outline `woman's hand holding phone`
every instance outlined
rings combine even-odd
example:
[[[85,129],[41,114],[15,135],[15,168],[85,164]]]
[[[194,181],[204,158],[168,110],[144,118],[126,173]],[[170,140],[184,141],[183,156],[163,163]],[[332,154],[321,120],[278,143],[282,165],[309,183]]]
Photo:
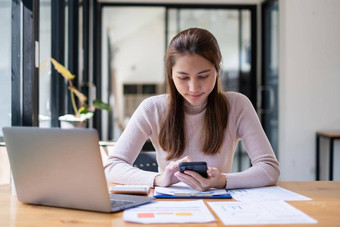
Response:
[[[198,173],[205,178],[207,178],[208,177],[207,172],[207,163],[205,162],[183,162],[179,163],[179,168],[181,173],[183,173],[187,170],[194,171]]]
[[[175,175],[180,181],[199,191],[205,191],[211,188],[225,188],[226,184],[226,177],[224,174],[220,173],[218,169],[211,167],[207,168],[206,163],[198,162],[192,163],[179,163],[180,172],[176,172]]]
[[[179,180],[175,175],[175,173],[179,171],[179,163],[184,162],[189,162],[192,160],[187,156],[182,159],[175,161],[169,162],[171,163],[167,166],[166,167],[164,173],[157,175],[154,180],[154,186],[157,186],[166,187],[179,182]]]
[[[211,188],[225,188],[226,184],[226,178],[224,174],[220,173],[218,169],[213,167],[207,167],[206,163],[198,162],[192,163],[190,157],[183,157],[185,158],[170,163],[165,169],[164,173],[156,176],[154,182],[154,186],[159,186],[166,187],[179,182],[180,181],[199,191],[205,191]]]

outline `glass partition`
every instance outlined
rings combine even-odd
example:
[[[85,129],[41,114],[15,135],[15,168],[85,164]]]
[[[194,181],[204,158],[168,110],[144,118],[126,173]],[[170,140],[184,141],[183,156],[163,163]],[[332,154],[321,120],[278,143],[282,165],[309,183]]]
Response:
[[[102,35],[102,81],[105,86],[104,90],[110,98],[114,113],[113,124],[113,140],[117,140],[129,118],[141,101],[148,96],[165,92],[164,61],[164,56],[168,43],[178,32],[190,27],[198,27],[207,29],[213,33],[219,43],[223,57],[223,72],[221,76],[224,90],[241,92],[247,96],[254,105],[257,99],[256,92],[257,81],[256,76],[256,7],[251,6],[243,8],[233,7],[223,7],[207,5],[207,7],[178,5],[168,6],[125,6],[113,4],[109,7],[104,7],[102,11],[103,30]],[[248,156],[242,143],[240,143],[238,151],[235,156],[236,162],[233,166],[233,171],[240,171],[249,167],[250,163]]]
[[[0,141],[2,141],[2,128],[11,125],[11,0],[0,0],[0,26],[1,30],[0,41]]]
[[[46,0],[40,3],[40,16],[39,29],[40,35],[39,33],[40,47],[40,61],[41,65],[40,69],[39,86],[39,127],[51,127],[51,65],[48,60],[51,56],[51,0]]]
[[[103,66],[102,84],[110,86],[106,89],[112,91],[110,95],[114,101],[114,136],[118,138],[121,132],[124,128],[128,120],[141,101],[147,97],[164,92],[164,67],[163,62],[165,51],[165,7],[108,7],[103,9],[103,37],[102,41],[103,51],[103,59],[109,59],[108,66]]]
[[[263,10],[263,27],[264,31],[263,40],[264,38],[263,47],[263,62],[262,85],[260,90],[262,99],[262,107],[259,112],[260,112],[261,119],[263,127],[273,148],[277,156],[278,152],[278,132],[279,128],[278,119],[278,92],[279,70],[279,13],[278,4],[277,0],[272,2],[264,5]]]

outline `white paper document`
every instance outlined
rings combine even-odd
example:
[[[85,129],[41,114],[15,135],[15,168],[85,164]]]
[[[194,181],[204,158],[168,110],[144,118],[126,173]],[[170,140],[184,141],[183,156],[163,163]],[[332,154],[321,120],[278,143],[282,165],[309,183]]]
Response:
[[[190,202],[186,201],[158,201],[146,204],[138,207],[125,210],[123,214],[123,218],[125,221],[132,222],[148,224],[155,223],[198,223],[215,222],[215,218],[211,213],[208,208],[204,203],[203,200],[195,200]]]
[[[287,201],[300,201],[311,200],[310,198],[306,197],[294,192],[290,191],[279,186],[273,186],[269,187],[265,187],[246,189],[242,189],[228,190],[231,195],[235,200],[240,201],[272,201],[276,200],[276,201],[280,200]]]
[[[176,196],[180,195],[185,196],[183,195],[192,196],[208,196],[225,195],[229,193],[224,189],[212,189],[205,191],[198,191],[181,182],[180,183],[174,184],[168,187],[155,187],[154,193],[155,195],[162,194]]]
[[[268,224],[302,224],[317,223],[316,220],[308,216],[301,211],[295,208],[287,203],[283,201],[266,201],[262,202],[256,201],[258,202],[208,202],[209,205],[225,225],[245,225]]]

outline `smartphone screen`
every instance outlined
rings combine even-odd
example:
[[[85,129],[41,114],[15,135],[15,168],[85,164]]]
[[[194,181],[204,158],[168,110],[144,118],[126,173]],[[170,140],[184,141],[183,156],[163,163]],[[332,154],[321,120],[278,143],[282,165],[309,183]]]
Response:
[[[207,163],[205,162],[182,162],[178,164],[180,165],[179,166],[180,172],[184,173],[185,170],[189,170],[194,171],[198,173],[202,176],[206,178],[208,177],[207,172]]]

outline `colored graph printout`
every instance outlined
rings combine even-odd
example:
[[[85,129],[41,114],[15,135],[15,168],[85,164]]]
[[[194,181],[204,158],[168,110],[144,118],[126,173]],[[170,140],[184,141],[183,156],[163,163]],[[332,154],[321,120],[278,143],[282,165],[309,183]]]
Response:
[[[148,224],[155,223],[199,223],[214,222],[215,218],[214,217],[209,210],[202,200],[195,200],[190,202],[186,201],[160,201],[154,202],[134,208],[128,209],[124,211],[123,218],[125,221],[132,222]]]
[[[316,220],[308,216],[301,211],[295,208],[287,203],[283,201],[271,201],[273,202],[266,201],[262,202],[256,201],[258,202],[208,202],[208,204],[218,216],[225,225],[245,225],[268,224],[302,224],[317,223]]]
[[[252,188],[248,189],[240,189],[228,190],[231,195],[235,200],[240,201],[248,202],[255,201],[280,201],[278,200],[287,201],[301,201],[312,200],[309,198],[299,194],[283,188],[279,186],[271,186],[269,187]]]

